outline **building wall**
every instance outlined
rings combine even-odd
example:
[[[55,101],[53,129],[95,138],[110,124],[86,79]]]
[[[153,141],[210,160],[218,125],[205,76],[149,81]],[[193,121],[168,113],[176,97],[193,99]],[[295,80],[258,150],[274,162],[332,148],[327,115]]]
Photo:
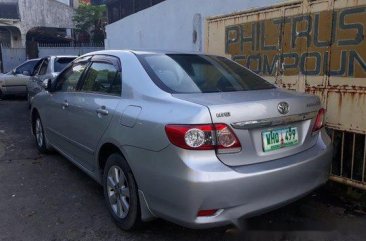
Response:
[[[18,2],[19,10],[20,20],[12,21],[0,21],[0,27],[4,27],[8,28],[11,33],[11,39],[12,37],[11,46],[14,47],[25,47],[26,35],[31,28],[40,27],[46,27],[72,29],[74,26],[72,19],[74,13],[74,9],[67,5],[57,1],[53,0],[31,0],[33,1],[25,0],[0,0],[0,2]]]
[[[72,21],[72,17],[74,13],[73,8],[59,2],[52,0],[34,0],[30,1],[24,0],[19,0],[19,9],[21,17],[21,22],[22,28],[26,29],[30,29],[34,27],[45,27],[68,28],[72,28],[74,25]]]
[[[106,49],[148,49],[198,51],[204,51],[204,24],[206,17],[215,15],[231,13],[258,7],[262,7],[274,4],[284,0],[258,0],[254,1],[234,0],[172,0],[167,0],[157,5],[139,12],[107,26],[106,30],[107,34],[106,45]]]

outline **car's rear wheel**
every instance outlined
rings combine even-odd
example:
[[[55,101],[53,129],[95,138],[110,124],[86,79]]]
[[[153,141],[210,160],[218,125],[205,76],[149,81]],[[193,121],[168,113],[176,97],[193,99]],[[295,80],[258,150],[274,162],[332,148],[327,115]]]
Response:
[[[123,156],[118,153],[114,153],[108,157],[106,165],[104,169],[103,180],[104,195],[107,207],[117,225],[122,229],[127,231],[138,228],[141,224],[141,215],[139,203],[137,186],[131,170]]]
[[[39,116],[37,115],[34,121],[34,134],[38,150],[42,153],[46,153],[48,150],[45,137],[43,125],[41,120]]]

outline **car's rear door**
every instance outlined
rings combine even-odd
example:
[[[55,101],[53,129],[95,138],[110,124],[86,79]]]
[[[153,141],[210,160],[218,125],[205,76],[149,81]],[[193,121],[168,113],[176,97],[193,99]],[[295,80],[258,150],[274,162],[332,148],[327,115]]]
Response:
[[[93,57],[77,94],[68,97],[68,104],[69,102],[68,112],[70,127],[65,131],[65,135],[70,139],[74,145],[73,149],[76,153],[73,153],[82,164],[90,169],[94,169],[94,156],[99,142],[103,134],[111,121],[113,114],[120,100],[121,94],[121,66],[118,58],[107,56],[99,56]]]

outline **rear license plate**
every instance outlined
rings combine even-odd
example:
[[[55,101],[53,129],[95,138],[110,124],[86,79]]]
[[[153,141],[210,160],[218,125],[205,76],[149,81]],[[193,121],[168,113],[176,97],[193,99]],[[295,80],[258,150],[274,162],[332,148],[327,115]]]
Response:
[[[297,127],[289,127],[285,128],[277,129],[265,131],[262,132],[262,138],[263,148],[264,152],[267,152],[276,150],[287,147],[293,146],[297,144],[298,144],[298,132]]]

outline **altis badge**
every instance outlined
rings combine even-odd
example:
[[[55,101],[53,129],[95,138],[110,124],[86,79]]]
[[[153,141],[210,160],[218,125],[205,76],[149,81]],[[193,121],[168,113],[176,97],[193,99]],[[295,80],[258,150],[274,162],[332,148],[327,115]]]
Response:
[[[229,117],[231,116],[231,113],[229,112],[224,112],[220,113],[216,113],[216,117],[218,118]]]
[[[321,105],[321,102],[319,101],[315,101],[317,102],[309,103],[305,106],[307,107],[310,108],[308,107],[313,107]]]

